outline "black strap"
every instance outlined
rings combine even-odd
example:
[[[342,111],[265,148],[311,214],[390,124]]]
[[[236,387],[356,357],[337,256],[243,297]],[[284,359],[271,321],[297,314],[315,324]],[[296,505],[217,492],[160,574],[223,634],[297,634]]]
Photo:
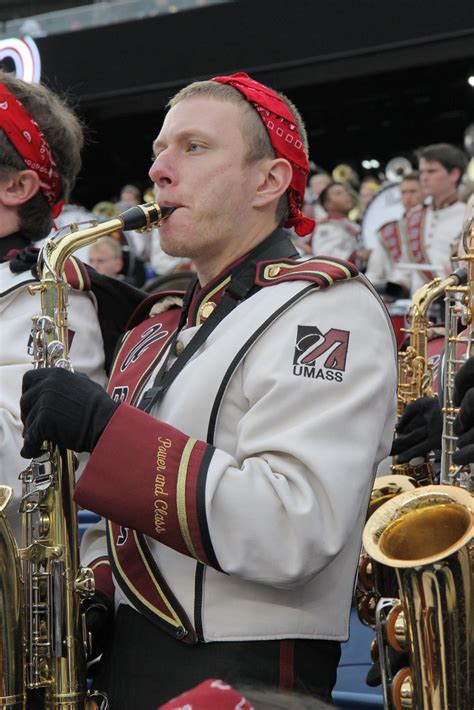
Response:
[[[287,233],[281,229],[277,229],[254,249],[235,269],[232,274],[231,279],[219,304],[203,324],[170,368],[168,369],[169,360],[174,352],[176,342],[180,332],[186,322],[189,308],[196,283],[196,279],[190,284],[184,298],[180,321],[169,348],[167,356],[154,381],[152,387],[145,392],[137,407],[143,411],[150,413],[153,407],[160,402],[172,383],[181,371],[221,321],[241,302],[252,295],[261,288],[255,284],[256,265],[260,260],[297,257],[298,253],[294,247]]]

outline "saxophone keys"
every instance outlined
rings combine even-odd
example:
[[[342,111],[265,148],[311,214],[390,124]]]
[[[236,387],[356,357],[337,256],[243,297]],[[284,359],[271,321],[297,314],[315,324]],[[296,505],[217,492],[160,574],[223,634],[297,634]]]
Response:
[[[413,708],[413,683],[410,669],[406,667],[398,671],[393,680],[392,685],[392,699],[395,710],[408,710]]]

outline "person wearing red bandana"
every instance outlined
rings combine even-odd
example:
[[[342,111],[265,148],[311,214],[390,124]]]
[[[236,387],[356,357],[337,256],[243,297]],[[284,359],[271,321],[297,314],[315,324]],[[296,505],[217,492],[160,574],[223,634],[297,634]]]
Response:
[[[288,227],[302,237],[311,233],[315,224],[301,212],[309,165],[304,125],[295,107],[284,96],[241,73],[190,84],[175,96],[153,145],[154,159],[150,171],[158,204],[175,208],[159,229],[164,252],[192,259],[198,273],[185,294],[174,291],[152,295],[133,315],[116,355],[106,397],[96,385],[71,373],[26,374],[23,387],[24,456],[35,454],[45,437],[69,448],[93,452],[74,493],[77,503],[102,515],[105,539],[97,528],[84,538],[83,561],[96,567],[96,586],[108,593],[115,610],[114,633],[99,666],[95,684],[108,693],[114,710],[150,710],[212,676],[231,684],[255,684],[329,699],[335,682],[341,642],[347,639],[353,586],[366,511],[377,463],[388,454],[395,417],[396,359],[391,328],[383,305],[353,264],[333,257],[302,259],[293,246]]]
[[[405,216],[403,222],[404,241],[398,268],[394,269],[391,280],[407,288],[412,295],[421,286],[437,277],[443,278],[453,271],[451,256],[455,254],[461,233],[465,206],[459,199],[458,189],[468,162],[466,154],[460,149],[450,144],[441,143],[427,146],[419,151],[418,155],[421,192],[427,203],[410,210]]]
[[[32,367],[31,338],[32,317],[42,312],[39,294],[31,295],[28,287],[38,282],[35,267],[42,240],[49,235],[63,199],[68,199],[80,169],[83,129],[78,118],[62,100],[45,86],[27,83],[8,73],[0,72],[0,459],[1,483],[13,487],[13,499],[6,511],[17,541],[21,543],[21,519],[18,512],[22,484],[17,475],[25,468],[25,461],[20,455],[23,425],[20,417],[19,404],[23,374]],[[119,325],[111,332],[110,325],[115,322],[110,307],[93,284],[85,267],[76,260],[68,262],[66,276],[71,286],[69,301],[69,335],[70,355],[74,368],[85,373],[98,383],[105,383],[105,368],[111,357]],[[103,338],[97,311],[103,312],[109,329]],[[108,300],[116,307],[117,297],[115,292]],[[106,277],[100,277],[103,291]]]

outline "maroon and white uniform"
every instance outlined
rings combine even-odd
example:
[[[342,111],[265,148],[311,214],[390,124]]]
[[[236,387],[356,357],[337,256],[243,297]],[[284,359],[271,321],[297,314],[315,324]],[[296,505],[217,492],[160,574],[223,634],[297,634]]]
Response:
[[[394,272],[398,267],[398,263],[401,259],[405,249],[404,245],[406,233],[405,219],[411,211],[410,209],[402,219],[389,222],[383,225],[377,232],[377,240],[370,254],[365,275],[373,284],[380,284],[394,281]],[[411,277],[409,274],[405,274],[403,282]]]
[[[135,408],[167,352],[180,316],[179,293],[152,297],[138,312],[118,351],[109,386],[110,395],[122,402],[103,431],[76,489],[76,502],[108,518],[108,540],[116,607],[129,604],[178,638],[189,641],[232,641],[278,639],[347,639],[352,594],[368,500],[377,466],[390,450],[395,418],[396,358],[392,331],[382,304],[353,266],[328,259],[284,260],[257,265],[257,291],[228,314],[186,364],[150,416]],[[227,271],[195,294],[174,348],[177,354],[186,347],[219,301],[230,279]],[[111,583],[104,540],[97,528],[84,538],[84,563],[94,563],[98,587],[110,594]]]
[[[313,255],[328,255],[351,261],[355,261],[357,252],[360,247],[360,227],[340,213],[333,212],[329,212],[327,221],[317,225],[312,238],[312,251]]]
[[[465,209],[465,205],[455,196],[439,209],[435,209],[432,205],[421,206],[410,211],[405,220],[406,231],[405,248],[398,268],[394,270],[393,280],[407,286],[412,294],[421,286],[438,276],[444,277],[452,272],[451,256],[453,252],[453,246],[461,234]],[[404,266],[404,262],[414,266],[408,271]]]

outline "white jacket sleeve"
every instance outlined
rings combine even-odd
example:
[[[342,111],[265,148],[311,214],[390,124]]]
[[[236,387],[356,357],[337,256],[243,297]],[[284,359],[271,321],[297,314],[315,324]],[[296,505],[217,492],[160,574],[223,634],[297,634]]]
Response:
[[[243,396],[250,406],[237,425],[237,449],[234,461],[221,450],[217,451],[207,476],[206,503],[210,534],[220,566],[225,572],[262,583],[283,586],[301,583],[328,565],[359,531],[356,526],[366,508],[377,464],[389,453],[395,419],[396,359],[392,333],[382,306],[366,287],[357,282],[335,286],[307,298],[285,314],[248,354],[239,373]],[[237,377],[221,413],[222,418],[230,416],[238,394]],[[306,352],[306,342],[312,343],[313,354]],[[223,434],[221,447],[230,450]]]

